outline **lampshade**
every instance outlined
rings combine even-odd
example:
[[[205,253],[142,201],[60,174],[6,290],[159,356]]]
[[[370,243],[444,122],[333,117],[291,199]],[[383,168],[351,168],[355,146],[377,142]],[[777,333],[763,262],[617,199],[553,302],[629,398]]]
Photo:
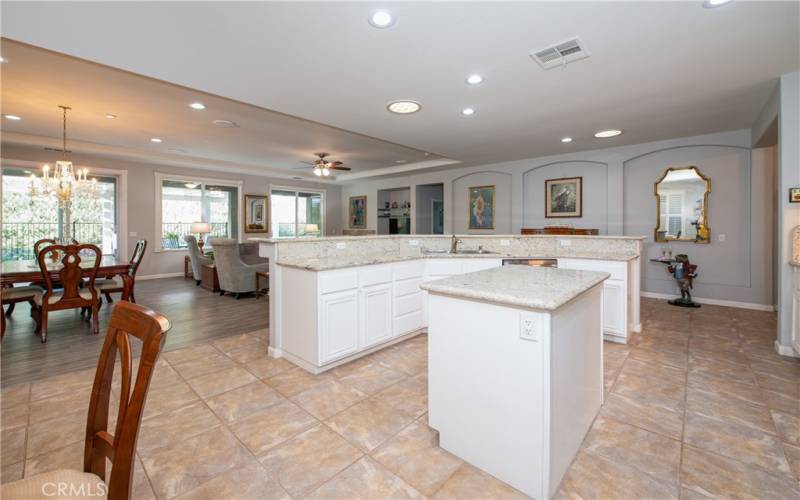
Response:
[[[206,234],[211,232],[210,224],[206,222],[196,222],[191,224],[190,232],[200,234]]]
[[[319,232],[319,226],[316,224],[305,224],[304,228],[304,232],[307,233],[314,233]]]

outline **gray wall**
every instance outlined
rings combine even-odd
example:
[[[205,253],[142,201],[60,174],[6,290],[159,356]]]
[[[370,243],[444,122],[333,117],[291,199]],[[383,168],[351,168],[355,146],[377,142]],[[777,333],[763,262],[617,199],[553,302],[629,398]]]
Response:
[[[400,186],[412,186],[412,206],[417,205],[415,185],[443,182],[444,186],[445,232],[467,233],[467,187],[490,184],[496,185],[496,229],[483,234],[518,233],[522,227],[540,227],[552,221],[599,229],[601,234],[646,236],[645,249],[647,258],[659,255],[662,245],[653,243],[652,236],[656,221],[653,184],[669,166],[694,165],[711,178],[712,188],[709,217],[712,240],[710,244],[672,243],[673,250],[687,253],[701,268],[695,291],[698,297],[763,305],[773,305],[772,278],[772,234],[767,213],[771,211],[773,193],[771,188],[772,164],[761,159],[757,162],[751,160],[751,131],[746,129],[721,133],[486,165],[418,173],[405,176],[346,183],[342,185],[342,197],[366,195],[368,199],[368,226],[373,228],[377,190]],[[572,219],[544,219],[544,179],[583,176],[584,217]],[[647,292],[673,294],[674,287],[662,265],[646,262],[643,266],[642,289]],[[718,241],[718,234],[725,234],[725,242]],[[412,233],[416,228],[417,221],[412,221]]]
[[[156,242],[155,211],[155,172],[239,181],[243,181],[242,194],[263,194],[268,192],[270,183],[284,185],[322,189],[326,189],[326,233],[331,235],[340,234],[343,222],[341,189],[336,185],[309,183],[289,180],[197,169],[185,168],[127,161],[96,156],[73,154],[70,159],[77,165],[100,168],[104,168],[127,171],[128,182],[127,189],[127,213],[128,253],[136,240],[144,237],[148,242],[148,249],[139,271],[139,276],[156,275],[182,272],[185,251],[173,251],[155,252]],[[2,160],[19,160],[41,162],[54,162],[60,154],[37,149],[3,145],[2,152]],[[265,234],[241,233],[243,242],[249,237],[266,236]]]
[[[413,210],[416,215],[416,234],[433,234],[433,223],[432,200],[439,200],[443,201],[444,197],[443,185],[418,185],[416,195],[416,208]]]

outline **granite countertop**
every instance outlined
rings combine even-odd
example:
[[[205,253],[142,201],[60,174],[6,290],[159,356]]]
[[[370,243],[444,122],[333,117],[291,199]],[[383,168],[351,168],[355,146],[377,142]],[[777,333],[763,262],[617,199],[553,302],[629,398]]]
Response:
[[[322,271],[370,265],[383,264],[421,259],[483,258],[504,259],[508,258],[523,259],[544,259],[563,258],[586,259],[616,261],[629,261],[639,256],[631,254],[602,254],[598,253],[584,256],[516,256],[504,254],[492,253],[474,254],[468,253],[460,254],[440,253],[407,254],[358,254],[333,256],[318,258],[296,257],[291,256],[279,257],[276,263],[278,265],[312,271]]]
[[[423,283],[419,287],[432,293],[467,299],[484,301],[497,304],[552,311],[557,309],[582,293],[608,278],[611,274],[603,272],[537,267],[515,266],[496,268],[459,275]]]
[[[372,234],[353,236],[345,235],[317,237],[316,236],[292,238],[248,237],[249,241],[264,243],[318,242],[363,240],[376,239],[450,239],[453,235],[424,235],[420,234],[392,235],[380,235]],[[484,239],[488,238],[501,239],[582,239],[607,240],[645,240],[648,236],[602,235],[555,235],[487,234],[483,235],[475,234],[455,234],[458,239]]]

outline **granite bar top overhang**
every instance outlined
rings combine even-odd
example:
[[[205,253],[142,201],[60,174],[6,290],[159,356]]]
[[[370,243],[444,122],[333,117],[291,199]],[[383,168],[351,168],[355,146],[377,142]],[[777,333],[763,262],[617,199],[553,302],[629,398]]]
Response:
[[[315,237],[281,238],[257,237],[249,237],[248,241],[267,243],[299,243],[360,240],[379,239],[452,239],[452,234],[437,235],[423,234],[415,234],[399,235],[392,235],[335,236]],[[520,238],[525,239],[568,239],[631,240],[646,240],[646,236],[599,235],[531,235],[511,234],[507,235],[497,234],[454,234],[457,239],[483,239],[487,238],[504,239]]]
[[[423,283],[419,286],[430,293],[465,299],[492,303],[503,306],[520,307],[537,310],[554,311],[586,291],[603,282],[611,274],[604,272],[538,267],[514,266],[496,268],[459,275]]]
[[[538,259],[571,258],[614,261],[627,261],[637,258],[637,254],[620,254],[616,253],[602,254],[559,256],[521,256],[493,253],[476,254],[426,253],[418,254],[356,254],[344,256],[334,256],[314,258],[284,256],[278,259],[276,264],[283,266],[317,272],[331,270],[370,265],[384,264],[422,259],[467,258],[471,259],[478,258],[511,259]]]

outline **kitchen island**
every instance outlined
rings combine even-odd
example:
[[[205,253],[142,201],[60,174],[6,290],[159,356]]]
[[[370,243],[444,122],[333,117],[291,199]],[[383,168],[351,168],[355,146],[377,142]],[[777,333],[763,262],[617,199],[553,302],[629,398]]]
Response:
[[[514,268],[501,267],[424,283],[420,286],[428,292],[429,425],[439,431],[440,447],[535,498],[548,498],[553,494],[579,447],[603,401],[602,320],[603,282],[611,275],[602,272],[533,267]]]
[[[607,340],[624,343],[639,326],[639,285],[641,237],[574,236],[566,237],[502,235],[487,236],[457,235],[458,248],[452,252],[453,237],[413,235],[282,239],[251,239],[260,243],[260,256],[269,258],[270,268],[269,311],[270,337],[269,356],[283,357],[313,373],[319,373],[420,333],[428,324],[427,292],[419,287],[424,282],[485,269],[501,267],[505,260],[543,258],[557,261],[558,268],[607,272],[612,276],[604,282],[604,335]]]

